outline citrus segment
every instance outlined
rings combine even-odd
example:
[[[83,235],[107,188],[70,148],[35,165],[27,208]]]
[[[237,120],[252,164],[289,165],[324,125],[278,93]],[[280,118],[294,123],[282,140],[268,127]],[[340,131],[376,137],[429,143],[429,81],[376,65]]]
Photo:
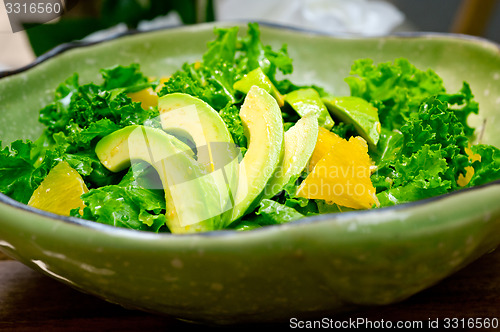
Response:
[[[464,187],[468,185],[475,173],[475,169],[471,166],[467,166],[466,168],[465,166],[465,175],[460,173],[457,180],[457,184],[462,187]],[[477,162],[481,162],[481,155],[474,153],[470,147],[466,147],[465,151],[468,156],[471,163]]]
[[[466,147],[468,148],[465,148],[465,151],[468,156],[471,163],[473,163],[477,161],[481,162],[481,155],[473,152],[473,151],[470,147]]]
[[[128,93],[128,96],[131,98],[133,102],[140,102],[142,108],[148,110],[146,109],[152,108],[157,106],[158,102],[158,97],[156,92],[150,87],[146,89],[145,89],[135,92]]]
[[[472,178],[475,172],[474,168],[472,166],[469,166],[465,167],[465,175],[461,174],[460,173],[457,180],[457,184],[462,187],[464,187],[468,185]]]
[[[309,163],[309,171],[311,171],[318,162],[331,150],[332,146],[339,142],[343,140],[340,136],[322,127],[319,127],[317,142],[310,160]]]
[[[163,77],[159,80],[159,84],[154,91],[151,87],[141,90],[134,92],[130,92],[127,94],[129,98],[131,98],[133,102],[140,102],[143,109],[147,109],[152,108],[158,106],[158,93],[162,88],[169,78],[167,77]]]
[[[370,178],[371,172],[372,162],[368,154],[368,146],[366,141],[360,137],[351,137],[348,141],[342,138],[331,146],[330,151],[327,153],[317,162],[312,171],[300,185],[297,191],[297,196],[312,199],[321,199],[331,204],[336,204],[340,206],[356,209],[368,209],[379,204],[376,196],[376,192]]]
[[[52,168],[52,169],[34,192],[29,200],[28,205],[39,209],[61,215],[69,216],[72,209],[79,208],[81,213],[85,204],[79,196],[89,191],[88,190],[80,174],[75,170],[66,162],[62,161]]]

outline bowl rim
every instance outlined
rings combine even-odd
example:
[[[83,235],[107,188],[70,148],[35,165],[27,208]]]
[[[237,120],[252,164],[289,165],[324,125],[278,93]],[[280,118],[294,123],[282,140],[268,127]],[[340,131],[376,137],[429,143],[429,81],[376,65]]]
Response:
[[[0,192],[0,203],[16,209],[73,225],[84,227],[91,230],[137,237],[153,238],[202,236],[209,237],[233,236],[237,234],[264,232],[271,230],[277,227],[284,227],[280,224],[270,225],[243,232],[232,229],[227,229],[196,233],[176,234],[166,232],[156,233],[123,228],[75,217],[59,215],[32,207],[15,200]],[[209,27],[238,25],[242,26],[250,21],[217,21],[187,25],[179,25],[142,30],[131,29],[110,35],[98,40],[79,40],[61,44],[39,56],[31,63],[16,69],[4,71],[0,71],[0,79],[25,72],[42,63],[70,50],[96,45],[129,36],[178,29],[197,29],[201,26]],[[482,37],[454,33],[417,31],[403,32],[397,32],[389,34],[372,36],[365,36],[356,34],[340,33],[330,33],[312,30],[278,23],[263,21],[251,21],[268,28],[340,39],[378,39],[401,38],[409,39],[422,38],[446,38],[462,40],[466,40],[496,48],[500,55],[500,44]],[[500,185],[500,179],[478,186],[460,189],[440,195],[420,200],[395,205],[377,209],[347,211],[340,213],[328,213],[308,216],[285,224],[290,227],[321,222],[338,221],[355,216],[379,214],[384,212],[405,210],[427,205],[446,198],[462,195],[498,185]]]
[[[480,190],[498,185],[500,186],[500,179],[482,185],[461,189],[436,196],[416,201],[408,202],[377,209],[347,211],[340,213],[327,213],[304,217],[284,224],[277,224],[269,225],[246,231],[240,231],[232,229],[224,229],[205,232],[177,234],[166,232],[159,232],[157,233],[118,227],[81,218],[60,215],[39,209],[17,201],[0,192],[0,204],[4,204],[16,209],[51,219],[61,221],[68,224],[84,227],[91,230],[120,235],[135,236],[148,238],[181,237],[224,237],[239,234],[265,232],[277,227],[281,228],[284,226],[290,227],[323,222],[338,222],[344,219],[351,219],[355,216],[368,215],[368,216],[395,211],[402,211],[431,204],[450,197],[458,197],[458,195],[464,195],[470,192],[476,192]]]

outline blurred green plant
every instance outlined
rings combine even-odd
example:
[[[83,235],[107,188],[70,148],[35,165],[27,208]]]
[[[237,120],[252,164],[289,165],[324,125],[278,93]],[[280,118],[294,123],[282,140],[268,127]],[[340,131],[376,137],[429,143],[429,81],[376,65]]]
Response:
[[[81,39],[96,31],[107,29],[122,23],[130,29],[136,29],[140,22],[154,19],[168,14],[173,11],[177,12],[183,24],[191,24],[214,21],[214,15],[213,0],[95,0],[81,0],[71,10],[63,15],[57,22],[44,24],[25,23],[26,32],[34,54],[38,56],[61,44]]]

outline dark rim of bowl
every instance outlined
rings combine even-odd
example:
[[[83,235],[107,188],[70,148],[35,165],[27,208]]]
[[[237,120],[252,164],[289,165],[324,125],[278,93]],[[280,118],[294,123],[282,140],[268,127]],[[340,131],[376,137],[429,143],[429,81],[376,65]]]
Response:
[[[70,217],[59,215],[32,207],[15,200],[0,192],[0,202],[13,207],[49,218],[85,227],[98,231],[111,232],[117,234],[121,233],[129,235],[150,237],[181,236],[227,236],[233,234],[244,234],[250,231],[240,231],[228,229],[197,233],[180,234],[147,232],[113,226],[75,217]],[[306,217],[286,223],[286,225],[297,225],[350,218],[354,215],[359,215],[379,213],[387,211],[393,211],[404,210],[424,205],[457,195],[462,195],[468,192],[480,190],[484,188],[500,185],[500,180],[496,180],[483,185],[461,189],[434,197],[377,209],[351,211],[340,213],[329,213]],[[333,34],[263,21],[257,21],[259,25],[277,29],[281,29],[320,36],[324,36],[336,38],[357,38],[362,39],[395,38],[410,38],[441,37],[463,39],[493,45],[500,53],[500,44],[481,37],[451,33],[423,32],[401,32],[380,36],[364,36],[349,34]],[[0,78],[17,74],[28,70],[52,58],[69,50],[94,45],[127,36],[164,30],[191,27],[187,25],[180,25],[146,30],[135,30],[131,29],[124,32],[115,34],[99,40],[91,41],[76,41],[59,45],[46,53],[36,58],[32,63],[17,69],[0,72]],[[248,21],[242,21],[226,22],[222,21],[199,24],[200,25],[215,26],[219,23],[224,26],[248,23]],[[259,232],[276,227],[283,227],[283,225],[270,225],[254,229],[250,232]]]

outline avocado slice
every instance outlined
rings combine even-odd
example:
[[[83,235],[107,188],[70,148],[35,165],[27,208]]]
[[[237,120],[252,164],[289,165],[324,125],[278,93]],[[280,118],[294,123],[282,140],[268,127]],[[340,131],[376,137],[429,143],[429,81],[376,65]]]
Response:
[[[302,117],[310,113],[315,113],[318,117],[318,124],[326,129],[330,130],[334,126],[334,121],[331,117],[319,94],[315,89],[311,88],[304,88],[302,89],[295,90],[289,93],[285,97],[285,103],[287,103]]]
[[[284,97],[278,90],[271,81],[262,70],[260,67],[259,67],[246,74],[238,81],[234,83],[233,88],[238,91],[247,94],[251,88],[251,87],[255,85],[263,89],[274,97],[281,108],[284,104]]]
[[[171,93],[159,98],[158,105],[162,126],[165,131],[175,136],[192,142],[195,148],[198,162],[204,166],[205,170],[213,176],[218,189],[222,205],[227,212],[226,216],[229,220],[231,216],[230,212],[234,203],[234,197],[238,183],[238,175],[240,150],[233,142],[232,137],[226,125],[218,113],[207,103],[200,99],[185,93]]]
[[[226,125],[218,113],[207,103],[200,99],[184,93],[173,93],[162,96],[158,102],[158,108],[160,115],[162,127],[166,132],[178,137],[182,137],[192,142],[196,148],[198,161],[205,166],[209,173],[218,167],[218,160],[214,160],[211,151],[210,143],[216,142],[221,143],[227,143],[233,145],[232,137]]]
[[[376,148],[380,136],[381,126],[378,115],[378,110],[368,102],[362,98],[351,96],[346,96],[344,97],[323,97],[322,100],[332,115],[338,117],[342,122],[353,124],[358,134],[366,140],[372,150]]]
[[[273,175],[266,187],[264,198],[271,198],[280,192],[283,188],[290,180],[298,178],[307,165],[315,148],[318,135],[318,122],[317,115],[313,113],[309,113],[297,121],[295,125],[286,131],[284,135],[284,155],[282,164]]]
[[[167,225],[172,233],[186,233],[210,231],[225,228],[225,224],[222,217],[221,204],[217,187],[214,180],[194,158],[191,148],[173,136],[160,129],[136,125],[132,125],[118,130],[101,139],[97,144],[95,151],[102,164],[111,171],[117,172],[130,167],[132,159],[145,161],[152,165],[158,173],[165,193]]]
[[[232,217],[233,221],[242,217],[245,213],[253,208],[255,203],[261,197],[268,182],[271,178],[282,159],[284,148],[284,136],[283,121],[280,108],[276,101],[266,90],[254,85],[249,90],[240,109],[240,115],[249,143],[248,148],[243,159],[240,164],[239,169],[239,182]]]

